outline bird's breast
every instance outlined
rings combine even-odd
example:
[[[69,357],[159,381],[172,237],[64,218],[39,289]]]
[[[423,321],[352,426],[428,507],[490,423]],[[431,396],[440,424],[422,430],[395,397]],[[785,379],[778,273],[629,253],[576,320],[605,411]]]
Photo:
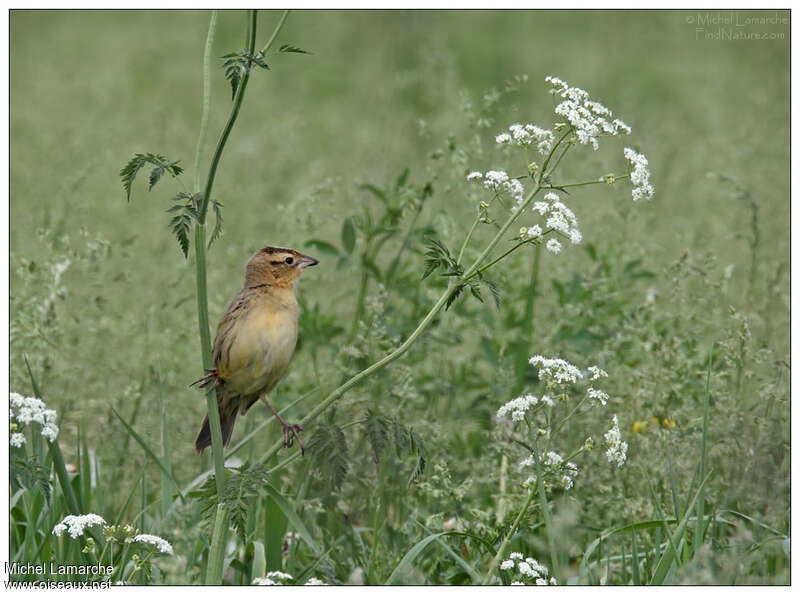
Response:
[[[270,391],[285,373],[294,352],[297,338],[297,308],[269,307],[254,308],[241,322],[231,347],[230,360],[226,382],[240,394],[250,394]]]

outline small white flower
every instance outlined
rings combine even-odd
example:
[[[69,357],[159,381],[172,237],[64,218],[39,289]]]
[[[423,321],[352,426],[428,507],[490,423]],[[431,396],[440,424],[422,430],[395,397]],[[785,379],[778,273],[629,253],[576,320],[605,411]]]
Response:
[[[26,439],[23,433],[12,433],[10,437],[10,445],[17,448],[21,447],[26,443]]]
[[[252,582],[253,585],[262,586],[274,586],[278,584],[271,579],[264,577],[259,578],[254,578]]]
[[[509,134],[505,133],[503,133],[496,136],[495,140],[497,144],[509,144],[512,142],[512,138]]]
[[[580,370],[575,366],[565,360],[558,358],[547,358],[541,355],[535,355],[528,360],[530,364],[539,367],[540,371],[540,377],[544,380],[555,382],[556,384],[577,383],[582,377]]]
[[[554,400],[549,395],[545,395],[541,397],[541,402],[547,406],[552,408],[555,404]]]
[[[535,572],[527,562],[522,561],[517,564],[518,570],[520,573],[526,576],[537,576]]]
[[[522,553],[518,552],[512,552],[508,557],[512,560],[522,560],[524,556],[523,555]]]
[[[170,555],[173,554],[173,549],[170,543],[158,536],[147,534],[139,534],[134,537],[132,541],[137,543],[141,543],[152,546],[161,553]]]
[[[606,454],[608,461],[616,464],[619,468],[625,463],[628,446],[626,442],[622,441],[617,416],[614,414],[612,427],[608,432],[604,434],[605,442],[607,447]]]
[[[593,381],[599,380],[601,378],[605,378],[609,375],[602,369],[596,366],[591,366],[586,370],[591,374],[590,379]]]
[[[510,586],[526,586],[524,582],[518,581],[514,581],[510,583]]]
[[[538,579],[537,577],[535,582],[537,586],[545,586],[548,584],[546,579],[539,577]]]
[[[538,398],[530,394],[527,394],[516,398],[508,402],[498,409],[497,414],[497,418],[510,417],[512,421],[520,421],[524,418],[527,411],[538,403]]]
[[[76,539],[83,535],[85,529],[89,527],[100,525],[105,525],[106,521],[98,515],[90,513],[85,515],[68,515],[59,523],[53,529],[53,534],[60,537],[66,529],[72,539]]]
[[[285,581],[289,580],[293,580],[293,576],[287,573],[279,571],[269,571],[266,576],[271,579]]]
[[[551,239],[547,241],[546,246],[547,250],[555,254],[557,254],[562,250],[562,246],[560,242],[555,238],[551,238]]]
[[[504,560],[500,565],[500,569],[503,570],[509,570],[514,568],[515,564],[513,560],[509,559],[510,560]]]
[[[623,152],[625,157],[633,165],[633,171],[631,172],[630,179],[634,187],[632,193],[633,200],[637,201],[643,198],[650,200],[654,194],[654,190],[652,186],[649,182],[650,173],[648,167],[648,161],[646,157],[630,148],[626,147]]]
[[[598,390],[592,387],[588,387],[587,392],[588,398],[597,402],[603,406],[606,405],[609,398],[608,394],[600,390]]]
[[[323,581],[315,577],[311,577],[306,581],[305,586],[325,586],[328,584]]]
[[[472,181],[479,180],[483,178],[483,174],[482,173],[477,171],[473,171],[467,175],[467,181]]]
[[[556,467],[560,465],[563,459],[559,454],[553,451],[549,451],[545,456],[544,465],[552,467]]]
[[[531,227],[527,228],[526,233],[529,238],[537,238],[542,237],[542,228],[537,224]]]
[[[556,77],[549,76],[545,79],[553,85],[552,93],[559,95],[564,100],[556,106],[555,113],[568,121],[575,130],[576,136],[580,144],[591,144],[595,151],[599,147],[598,136],[605,135],[630,134],[631,130],[625,123],[618,119],[612,119],[613,114],[610,110],[598,102],[592,100],[587,92],[582,89],[571,87],[564,81]]]
[[[549,582],[550,585],[556,585],[558,584],[557,581],[555,577],[551,577],[550,581]]]
[[[51,409],[47,409],[45,403],[39,399],[34,397],[25,397],[17,393],[10,393],[9,399],[10,405],[9,418],[17,421],[22,424],[29,424],[34,422],[42,426],[41,435],[50,442],[54,441],[58,434],[58,428],[55,423],[57,415],[55,411]]]

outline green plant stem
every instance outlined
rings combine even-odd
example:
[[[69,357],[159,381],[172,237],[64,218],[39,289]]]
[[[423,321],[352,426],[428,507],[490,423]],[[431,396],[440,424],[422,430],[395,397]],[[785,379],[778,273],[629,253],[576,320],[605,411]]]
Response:
[[[439,299],[410,335],[399,347],[368,367],[352,377],[333,391],[300,421],[300,425],[307,425],[350,390],[351,388],[388,365],[403,355],[421,335],[424,330],[430,325],[458,287],[459,283],[450,283]],[[510,216],[479,256],[464,274],[462,279],[469,279],[478,271],[481,264],[491,252],[513,223],[528,206],[536,195],[541,189],[541,184],[537,185],[515,211]],[[283,447],[283,441],[279,440],[261,456],[260,462],[266,462]]]
[[[199,211],[198,220],[200,224],[205,224],[208,207],[218,166],[224,149],[231,131],[238,117],[250,76],[250,68],[245,68],[235,94],[232,109],[216,147],[211,163]],[[257,11],[251,10],[248,15],[248,28],[247,51],[252,55],[254,50],[257,26]],[[278,26],[272,35],[277,35]],[[282,27],[284,19],[278,24]]]
[[[565,184],[556,185],[552,185],[549,187],[558,190],[571,187],[576,187],[597,184],[605,184],[607,183],[603,176],[603,178],[595,180],[589,180],[581,182]],[[614,175],[614,181],[624,180],[630,177],[630,173],[618,176]]]
[[[534,440],[533,445],[533,456],[536,466],[537,484],[545,527],[547,534],[548,547],[550,551],[551,562],[551,566],[550,570],[551,576],[556,576],[558,569],[555,545],[552,534],[552,527],[547,499],[545,486],[542,475],[540,458],[538,452],[538,440]]]
[[[205,583],[208,584],[218,585],[222,583],[223,573],[223,566],[225,547],[225,539],[228,529],[228,509],[223,505],[218,503],[215,519],[210,550],[206,570]],[[220,551],[223,555],[211,555]]]
[[[289,14],[290,10],[284,10],[284,11],[279,21],[270,37],[265,45],[261,50],[261,54],[265,55],[272,45],[277,37],[279,32],[283,26]]]
[[[530,489],[522,508],[517,515],[512,525],[504,537],[496,554],[492,560],[486,573],[483,578],[482,585],[488,585],[491,577],[498,567],[500,562],[503,557],[506,546],[515,533],[522,519],[526,513],[532,502],[535,494],[534,490]]]
[[[211,89],[210,85],[211,81],[210,72],[212,56],[213,44],[215,36],[217,17],[217,10],[212,10],[210,22],[205,46],[203,62],[203,93],[201,119],[195,155],[194,166],[195,177],[194,180],[194,194],[199,193],[201,184],[200,169],[200,165],[207,138],[208,125],[210,113],[211,97]]]
[[[358,323],[363,313],[366,293],[369,279],[369,273],[367,268],[362,263],[362,269],[355,311],[349,332],[346,340],[346,344],[350,345],[353,341],[358,327]]]
[[[467,246],[482,216],[480,212],[479,212],[474,221],[462,245],[457,258],[457,264],[460,264],[462,260]]]

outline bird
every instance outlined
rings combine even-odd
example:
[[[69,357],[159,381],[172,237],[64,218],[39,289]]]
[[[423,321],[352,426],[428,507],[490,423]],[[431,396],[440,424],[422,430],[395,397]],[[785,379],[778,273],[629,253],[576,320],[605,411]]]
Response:
[[[212,351],[214,368],[206,370],[207,374],[191,384],[216,391],[224,448],[229,445],[237,415],[244,414],[259,399],[263,401],[281,424],[285,447],[291,447],[296,437],[302,453],[305,448],[300,438],[301,426],[288,424],[266,398],[287,371],[295,349],[298,333],[299,309],[294,290],[303,269],[318,264],[318,260],[287,248],[267,246],[255,252],[246,264],[244,285],[241,291],[233,298],[218,325]],[[206,415],[194,444],[199,454],[212,443],[208,415]]]

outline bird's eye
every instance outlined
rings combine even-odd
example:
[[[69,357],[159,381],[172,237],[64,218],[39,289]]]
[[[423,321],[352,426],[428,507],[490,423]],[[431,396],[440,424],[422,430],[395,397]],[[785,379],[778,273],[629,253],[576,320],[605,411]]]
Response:
[[[289,256],[288,258],[287,256],[284,262],[288,265],[292,265],[294,262],[294,261],[293,257]]]

